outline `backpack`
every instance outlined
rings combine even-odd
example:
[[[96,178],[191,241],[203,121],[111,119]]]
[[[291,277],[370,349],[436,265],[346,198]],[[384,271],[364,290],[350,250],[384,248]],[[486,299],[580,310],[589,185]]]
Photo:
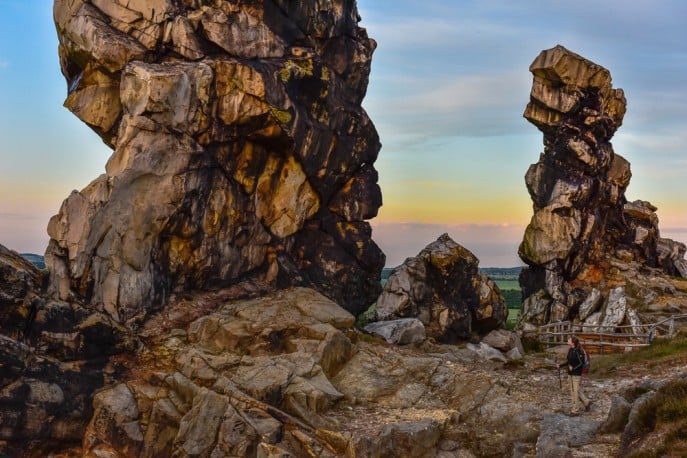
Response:
[[[584,375],[588,374],[589,371],[591,366],[590,356],[588,352],[583,348],[579,347],[581,351],[578,350],[578,355],[580,358],[582,362],[582,369],[581,373]]]

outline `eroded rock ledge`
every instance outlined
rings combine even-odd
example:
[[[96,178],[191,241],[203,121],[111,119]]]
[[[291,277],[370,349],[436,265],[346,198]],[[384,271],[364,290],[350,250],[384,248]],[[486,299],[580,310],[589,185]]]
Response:
[[[69,196],[49,225],[50,245],[46,255],[52,292],[62,300],[80,300],[122,323],[139,319],[163,305],[174,291],[221,288],[249,279],[277,287],[310,285],[356,314],[369,306],[380,292],[379,280],[385,257],[371,238],[368,220],[376,215],[382,201],[374,165],[380,146],[378,134],[361,105],[366,89],[372,53],[376,45],[359,26],[355,1],[323,6],[314,1],[277,1],[261,2],[156,0],[152,1],[56,0],[54,7],[61,65],[70,92],[64,105],[97,132],[114,150],[104,173],[84,189]]]
[[[645,201],[628,202],[625,195],[631,176],[630,163],[614,151],[610,140],[621,124],[627,107],[623,90],[613,88],[608,70],[560,46],[541,52],[529,68],[534,76],[530,100],[523,116],[544,133],[544,150],[538,162],[530,166],[525,178],[535,211],[519,249],[520,258],[528,264],[520,279],[524,298],[522,327],[570,319],[588,325],[600,325],[612,332],[617,325],[641,323],[641,314],[658,311],[666,305],[657,300],[662,295],[681,296],[666,278],[670,276],[687,276],[684,244],[660,237],[656,207]]]

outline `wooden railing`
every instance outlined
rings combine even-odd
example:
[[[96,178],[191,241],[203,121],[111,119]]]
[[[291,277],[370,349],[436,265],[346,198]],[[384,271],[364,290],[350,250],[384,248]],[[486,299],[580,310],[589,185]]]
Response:
[[[676,322],[687,319],[687,314],[670,316],[656,323],[636,325],[611,326],[574,324],[569,321],[558,322],[540,326],[537,331],[537,340],[546,345],[556,345],[565,344],[571,335],[576,335],[585,348],[592,353],[608,353],[629,351],[636,348],[649,346],[656,337],[672,337],[676,331]]]

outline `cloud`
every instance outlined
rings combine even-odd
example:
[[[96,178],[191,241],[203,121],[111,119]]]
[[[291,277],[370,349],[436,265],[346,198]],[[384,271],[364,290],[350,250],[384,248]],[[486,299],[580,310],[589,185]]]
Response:
[[[10,62],[5,60],[0,60],[0,69],[4,69],[9,67],[10,66]]]
[[[377,125],[384,138],[403,138],[405,143],[418,142],[427,137],[446,136],[499,136],[527,132],[522,119],[522,113],[528,100],[531,78],[530,73],[512,71],[463,75],[442,75],[426,78],[422,75],[412,78],[405,78],[401,81],[388,81],[385,89],[393,88],[394,98],[384,94],[371,94],[365,104],[373,120],[378,120]]]

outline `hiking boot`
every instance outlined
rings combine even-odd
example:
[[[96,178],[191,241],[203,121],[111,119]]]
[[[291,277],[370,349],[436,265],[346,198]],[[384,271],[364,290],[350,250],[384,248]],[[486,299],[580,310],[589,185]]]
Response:
[[[579,416],[580,414],[580,412],[578,411],[571,411],[569,415],[570,416]]]

